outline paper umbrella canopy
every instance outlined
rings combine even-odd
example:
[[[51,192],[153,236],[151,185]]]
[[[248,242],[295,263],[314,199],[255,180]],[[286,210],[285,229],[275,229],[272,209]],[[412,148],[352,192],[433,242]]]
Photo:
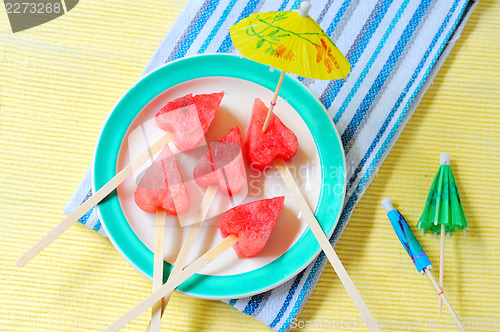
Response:
[[[299,11],[273,11],[253,14],[234,25],[230,28],[231,38],[236,48],[246,57],[257,62],[270,65],[285,72],[296,74],[305,77],[324,80],[343,79],[349,74],[351,66],[345,57],[319,25],[307,14],[311,3],[304,1]]]
[[[457,186],[450,165],[450,155],[447,153],[443,153],[440,158],[441,164],[431,186],[427,199],[424,210],[416,227],[423,232],[429,231],[435,234],[441,234],[442,224],[446,233],[454,232],[457,229],[466,230],[468,226],[461,202]]]

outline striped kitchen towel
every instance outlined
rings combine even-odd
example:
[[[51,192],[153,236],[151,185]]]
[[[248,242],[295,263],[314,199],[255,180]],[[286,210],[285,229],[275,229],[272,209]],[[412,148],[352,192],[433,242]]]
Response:
[[[402,131],[428,86],[460,33],[475,4],[472,0],[312,0],[311,15],[333,40],[352,65],[352,71],[346,80],[324,81],[298,78],[325,106],[339,130],[346,155],[347,173],[346,201],[340,220],[331,240],[334,245],[346,226],[354,208]],[[295,10],[301,4],[299,0],[191,0],[168,32],[143,72],[145,74],[169,61],[201,53],[238,53],[230,40],[229,27],[252,13],[268,11]],[[272,290],[249,298],[234,299],[227,302],[242,312],[254,317],[275,330],[284,331],[289,330],[291,320],[296,318],[312,291],[326,263],[325,255],[321,254],[312,264],[291,280]],[[71,212],[92,194],[89,171],[64,212]],[[81,220],[85,225],[105,235],[95,212],[91,210]]]

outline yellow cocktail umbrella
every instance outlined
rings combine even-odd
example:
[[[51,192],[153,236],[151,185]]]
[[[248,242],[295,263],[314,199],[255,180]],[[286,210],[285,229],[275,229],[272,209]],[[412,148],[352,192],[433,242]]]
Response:
[[[287,72],[310,78],[325,80],[340,79],[346,78],[350,71],[350,65],[348,61],[325,32],[321,28],[308,14],[310,7],[310,2],[302,2],[299,11],[266,12],[253,14],[239,22],[230,28],[230,34],[234,45],[243,55],[252,60],[272,66],[282,71],[263,129],[265,131],[277,98],[285,73]]]

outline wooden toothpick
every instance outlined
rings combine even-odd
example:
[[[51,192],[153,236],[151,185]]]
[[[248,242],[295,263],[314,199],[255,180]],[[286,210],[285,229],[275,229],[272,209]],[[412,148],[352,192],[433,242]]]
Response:
[[[442,289],[443,288],[444,280],[444,255],[445,235],[445,225],[441,223],[441,230],[440,239],[441,241],[440,246],[441,244],[440,253],[440,260],[439,279],[439,285]],[[443,301],[441,297],[439,297],[439,316],[441,316],[442,310],[442,303]]]
[[[424,271],[426,275],[427,275],[437,291],[440,297],[448,308],[454,319],[461,331],[465,332],[465,329],[462,323],[457,315],[451,306],[451,305],[448,301],[442,289],[437,282],[434,277],[430,270],[431,269],[425,269]]]
[[[280,77],[269,108],[262,130],[262,133],[266,131],[269,124],[274,107],[276,105],[276,101],[278,97],[280,89],[282,85],[286,72],[282,70]]]

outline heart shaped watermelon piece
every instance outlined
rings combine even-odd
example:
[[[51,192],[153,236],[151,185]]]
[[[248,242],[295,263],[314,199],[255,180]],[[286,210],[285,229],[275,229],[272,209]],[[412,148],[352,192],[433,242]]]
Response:
[[[213,184],[218,186],[220,192],[230,196],[237,194],[244,186],[246,182],[246,178],[244,162],[242,150],[242,142],[240,129],[237,126],[228,132],[223,138],[211,146],[209,150],[197,163],[194,169],[193,176],[197,184],[203,187],[207,187]]]
[[[238,257],[243,258],[255,257],[263,249],[269,238],[274,228],[279,214],[282,209],[285,198],[284,196],[280,196],[274,198],[255,201],[237,206],[225,212],[222,216],[218,224],[221,234],[224,238],[235,233],[238,237],[238,241],[233,247]]]
[[[146,171],[139,183],[134,194],[134,198],[137,205],[144,211],[152,213],[156,213],[157,210],[162,209],[173,216],[187,211],[189,207],[189,198],[185,188],[183,179],[178,167],[176,159],[169,147],[166,146],[160,153],[158,157]]]
[[[274,159],[278,157],[282,158],[286,161],[290,160],[296,153],[298,149],[298,140],[294,133],[282,123],[278,116],[273,113],[266,131],[263,134],[262,129],[267,115],[268,109],[262,101],[257,98],[254,102],[251,120],[247,133],[247,138],[245,147],[247,152],[249,165],[253,168],[260,170],[264,170],[267,166],[271,165]]]
[[[186,151],[196,147],[206,133],[214,118],[225,92],[193,95],[189,94],[169,102],[157,113],[155,117],[158,127],[166,131],[174,133],[175,137],[174,142],[177,148],[181,151]]]

